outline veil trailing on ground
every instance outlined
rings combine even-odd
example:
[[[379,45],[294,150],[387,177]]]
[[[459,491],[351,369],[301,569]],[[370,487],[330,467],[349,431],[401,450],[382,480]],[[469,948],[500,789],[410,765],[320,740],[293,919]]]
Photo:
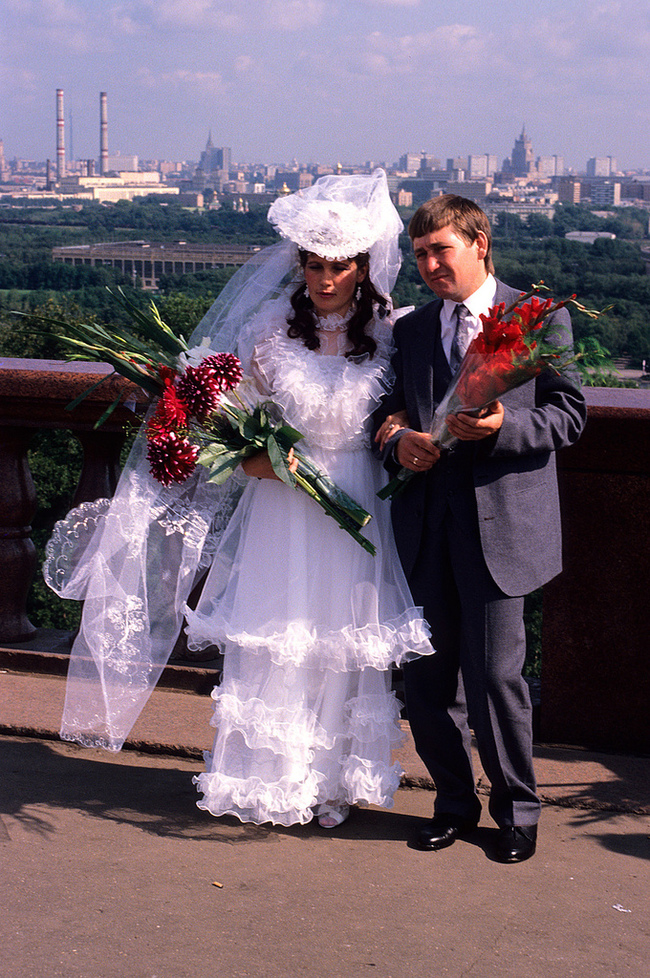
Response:
[[[219,486],[207,482],[207,471],[199,466],[184,484],[164,487],[150,476],[144,431],[140,431],[112,500],[102,499],[81,505],[54,527],[43,570],[46,582],[59,596],[85,601],[81,625],[72,649],[61,734],[63,739],[119,751],[169,659],[183,624],[183,610],[194,586],[211,563],[215,549],[243,489],[236,477]],[[321,255],[342,258],[369,251],[371,277],[378,291],[389,296],[400,267],[398,235],[403,225],[390,200],[385,172],[377,169],[374,174],[324,177],[302,192],[275,201],[268,216],[284,239],[257,254],[235,273],[190,338],[190,356],[206,356],[212,351],[237,351],[245,370],[257,336],[264,328],[263,306],[267,301],[291,294],[304,279],[298,261],[298,246]]]

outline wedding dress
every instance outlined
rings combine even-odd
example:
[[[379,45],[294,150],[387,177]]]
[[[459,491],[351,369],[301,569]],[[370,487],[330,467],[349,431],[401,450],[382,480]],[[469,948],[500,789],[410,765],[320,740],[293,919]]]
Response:
[[[206,771],[195,779],[203,796],[198,805],[215,815],[232,814],[244,821],[290,824],[309,822],[320,803],[372,803],[388,807],[399,784],[401,768],[391,761],[391,749],[400,743],[399,704],[390,688],[392,665],[432,651],[421,609],[414,608],[391,536],[389,507],[375,496],[386,479],[369,449],[370,416],[386,389],[391,350],[390,325],[377,320],[367,329],[378,344],[374,357],[345,358],[348,343],[344,320],[336,316],[318,322],[322,348],[310,351],[301,340],[288,338],[286,318],[290,311],[287,299],[266,303],[259,315],[265,322],[253,356],[256,377],[288,422],[306,436],[296,446],[373,515],[363,532],[377,546],[377,556],[369,555],[309,498],[278,481],[250,479],[215,554],[196,610],[186,609],[189,648],[197,649],[220,643],[226,652],[223,679],[213,692],[216,735],[213,750],[206,755]]]

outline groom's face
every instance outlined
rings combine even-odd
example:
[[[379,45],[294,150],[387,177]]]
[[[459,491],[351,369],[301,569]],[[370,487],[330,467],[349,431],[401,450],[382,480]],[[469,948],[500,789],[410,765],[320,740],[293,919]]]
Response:
[[[476,240],[470,244],[455,232],[451,225],[412,240],[414,253],[422,279],[438,297],[461,303],[480,287],[487,277],[484,259],[487,251],[487,240],[484,232],[479,231]]]

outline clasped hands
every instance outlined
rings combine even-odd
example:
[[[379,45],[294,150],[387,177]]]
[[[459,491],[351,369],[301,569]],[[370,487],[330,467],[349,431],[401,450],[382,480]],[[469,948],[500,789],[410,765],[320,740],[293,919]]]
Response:
[[[496,434],[503,423],[504,409],[500,401],[496,400],[476,414],[466,414],[450,415],[445,419],[450,433],[461,441],[479,441]],[[398,441],[396,448],[396,458],[401,466],[415,472],[426,472],[439,460],[440,451],[432,442],[429,435],[422,432],[407,430]],[[400,430],[408,427],[408,416],[404,410],[388,416],[380,427],[375,437],[376,442],[382,450],[388,440]]]

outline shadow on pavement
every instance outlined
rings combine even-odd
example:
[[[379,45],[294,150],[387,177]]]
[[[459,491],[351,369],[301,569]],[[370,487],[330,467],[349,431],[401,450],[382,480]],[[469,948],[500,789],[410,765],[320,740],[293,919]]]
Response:
[[[272,841],[280,834],[303,837],[390,840],[404,841],[427,819],[379,809],[353,809],[349,821],[332,831],[325,831],[314,822],[290,827],[244,824],[234,817],[214,818],[196,807],[197,793],[191,778],[202,769],[200,764],[164,757],[153,763],[148,755],[95,753],[75,745],[0,738],[0,768],[5,774],[0,791],[0,836],[4,835],[1,816],[11,816],[27,830],[45,837],[56,832],[52,811],[68,808],[96,818],[134,826],[151,835],[237,843]]]

